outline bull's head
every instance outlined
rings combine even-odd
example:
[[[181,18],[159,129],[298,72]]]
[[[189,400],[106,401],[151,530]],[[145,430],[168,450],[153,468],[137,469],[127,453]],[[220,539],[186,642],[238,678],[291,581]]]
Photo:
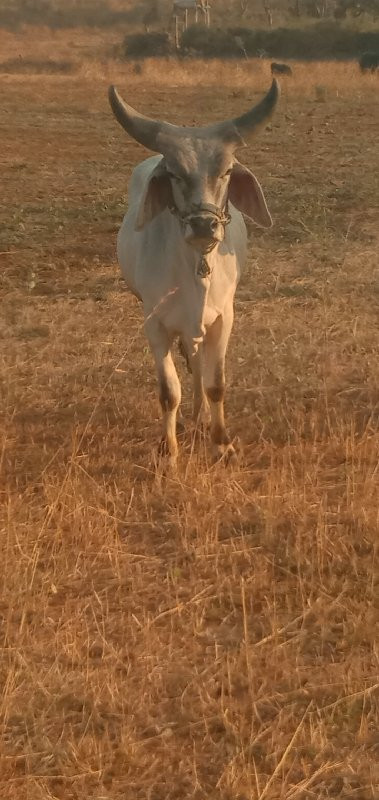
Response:
[[[243,115],[231,120],[203,127],[181,127],[153,120],[137,112],[124,102],[114,87],[109,89],[109,100],[115,116],[124,129],[137,141],[149,149],[162,154],[163,158],[152,174],[141,203],[135,227],[140,230],[166,207],[179,217],[186,241],[202,253],[206,253],[224,238],[226,225],[229,219],[228,210],[228,200],[239,210],[262,227],[270,227],[272,222],[260,184],[252,173],[235,159],[235,152],[271,115],[279,96],[278,83],[273,80],[270,90],[260,103]]]

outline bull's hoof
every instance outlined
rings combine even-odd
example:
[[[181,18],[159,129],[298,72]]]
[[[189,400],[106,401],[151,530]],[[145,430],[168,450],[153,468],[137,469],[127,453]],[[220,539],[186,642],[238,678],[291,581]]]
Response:
[[[239,459],[239,454],[233,444],[229,443],[230,444],[214,445],[213,448],[213,463],[219,463],[229,467],[238,465]]]
[[[238,453],[232,445],[229,445],[223,457],[225,462],[226,466],[231,467],[237,466],[239,462],[239,455]]]

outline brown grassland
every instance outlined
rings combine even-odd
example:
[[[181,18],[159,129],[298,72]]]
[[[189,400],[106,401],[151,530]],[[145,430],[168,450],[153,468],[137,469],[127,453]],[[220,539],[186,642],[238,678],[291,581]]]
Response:
[[[281,107],[270,125],[239,156],[261,179],[276,226],[264,234],[252,226],[249,264],[236,295],[236,317],[227,362],[227,415],[231,433],[242,440],[241,464],[230,471],[210,463],[207,442],[193,442],[190,424],[182,440],[178,474],[160,481],[154,456],[160,427],[154,368],[143,334],[141,308],[123,285],[115,259],[115,236],[125,208],[125,190],[132,168],[146,153],[120,130],[107,107],[106,89],[114,81],[129,101],[144,112],[187,124],[224,118],[248,108],[270,84],[267,61],[181,64],[148,61],[141,75],[108,55],[118,33],[26,31],[2,35],[0,134],[1,189],[0,214],[2,429],[1,467],[1,704],[0,793],[2,800],[309,800],[329,798],[368,800],[379,797],[377,561],[379,490],[378,243],[379,77],[361,76],[354,64],[294,64],[294,78],[283,85]],[[184,390],[183,415],[190,413],[190,383],[179,360]],[[47,59],[69,61],[73,71],[54,72]],[[23,69],[19,56],[41,62]]]

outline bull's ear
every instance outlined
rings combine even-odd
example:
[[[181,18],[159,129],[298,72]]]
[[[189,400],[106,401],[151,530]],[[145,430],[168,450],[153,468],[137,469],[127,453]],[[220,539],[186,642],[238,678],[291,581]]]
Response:
[[[139,207],[135,225],[135,230],[140,231],[151,221],[168,206],[172,205],[173,201],[171,182],[164,163],[159,162],[151,174],[142,196]]]
[[[272,219],[268,209],[262,188],[258,181],[252,172],[238,162],[237,161],[233,167],[230,179],[228,195],[230,201],[237,209],[248,217],[253,221],[264,228],[268,228],[272,226]]]

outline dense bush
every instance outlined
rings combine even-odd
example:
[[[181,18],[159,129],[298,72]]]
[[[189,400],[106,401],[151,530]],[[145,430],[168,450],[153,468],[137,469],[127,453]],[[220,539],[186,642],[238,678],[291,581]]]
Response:
[[[154,56],[165,56],[170,55],[173,51],[173,45],[167,33],[152,32],[150,33],[130,34],[125,37],[123,44],[123,51],[126,58],[140,58]]]
[[[180,45],[181,50],[186,51],[191,51],[199,56],[205,57],[223,57],[225,58],[240,55],[240,49],[228,31],[224,29],[209,27],[200,24],[196,24],[187,28],[181,36]]]
[[[279,28],[267,30],[256,30],[241,27],[224,30],[196,25],[189,27],[183,34],[181,40],[181,50],[188,50],[201,57],[218,57],[222,58],[241,56],[241,42],[247,56],[254,57],[263,51],[270,57],[278,58],[311,59],[334,59],[354,57],[366,50],[379,50],[379,32],[360,32],[342,27],[336,22],[325,21],[306,28]]]

